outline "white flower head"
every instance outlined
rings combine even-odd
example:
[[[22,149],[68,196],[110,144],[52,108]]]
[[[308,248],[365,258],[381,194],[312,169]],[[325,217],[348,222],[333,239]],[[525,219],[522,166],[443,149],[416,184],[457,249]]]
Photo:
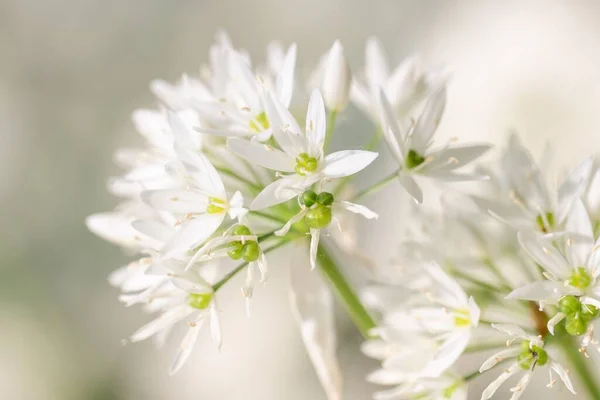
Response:
[[[490,369],[499,363],[515,357],[515,361],[510,364],[499,377],[488,386],[482,394],[481,400],[490,399],[504,382],[521,371],[525,372],[514,388],[510,389],[512,393],[511,400],[518,400],[522,395],[529,384],[534,372],[538,369],[545,366],[549,367],[550,381],[549,387],[554,385],[555,381],[552,375],[552,370],[559,376],[570,392],[576,394],[568,375],[568,371],[559,363],[555,361],[549,350],[544,348],[544,342],[540,337],[526,333],[523,329],[515,325],[505,324],[492,324],[492,327],[512,337],[507,343],[508,348],[494,355],[484,362],[480,369],[482,373]],[[516,341],[522,341],[517,345],[511,345]]]
[[[269,145],[232,138],[227,141],[227,145],[230,150],[254,165],[258,165],[278,172],[280,178],[263,189],[256,197],[249,208],[256,210],[263,209],[289,200],[305,189],[320,181],[340,178],[357,173],[372,163],[378,154],[370,151],[354,150],[339,151],[325,156],[323,149],[327,130],[325,106],[320,92],[316,89],[311,96],[306,119],[306,129],[302,132],[297,122],[285,106],[269,93],[265,94],[267,113],[273,132],[274,137],[280,149]]]
[[[490,146],[484,144],[461,146],[449,144],[440,148],[433,147],[433,137],[442,117],[446,102],[446,91],[443,87],[432,94],[418,120],[407,129],[401,126],[383,90],[379,91],[378,99],[383,133],[389,148],[399,165],[398,179],[410,196],[418,203],[423,202],[423,193],[413,177],[417,175],[426,176],[435,180],[445,182],[467,181],[485,178],[479,175],[457,172],[456,170],[472,162],[489,150]]]

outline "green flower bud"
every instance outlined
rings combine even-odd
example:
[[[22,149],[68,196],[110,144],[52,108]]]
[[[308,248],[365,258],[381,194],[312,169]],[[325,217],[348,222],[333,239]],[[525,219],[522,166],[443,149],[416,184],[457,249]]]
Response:
[[[587,322],[578,314],[573,315],[566,316],[565,328],[568,333],[573,336],[578,336],[584,334],[587,330]]]
[[[569,285],[577,288],[584,289],[588,287],[592,282],[592,278],[586,269],[582,267],[577,267],[579,268],[575,268],[571,276],[567,281]]]
[[[331,193],[327,192],[321,192],[317,197],[317,203],[318,203],[324,206],[328,206],[332,205],[334,201],[334,197]]]
[[[202,310],[207,308],[210,304],[212,300],[213,293],[193,293],[188,295],[188,303],[191,307]]]
[[[299,200],[300,204],[304,205],[309,208],[313,206],[317,200],[317,195],[314,191],[310,190],[307,190],[299,196]]]
[[[246,236],[251,234],[251,232],[249,228],[247,226],[243,225],[237,225],[237,226],[233,228],[232,233],[233,236]]]
[[[260,248],[257,242],[253,241],[249,241],[244,244],[242,248],[242,256],[245,261],[250,262],[256,261],[260,255]]]
[[[230,249],[227,253],[229,257],[233,260],[239,260],[242,256],[242,246],[241,242],[237,241],[235,242],[231,242],[228,246]]]
[[[329,207],[317,204],[317,206],[309,210],[305,216],[304,219],[307,225],[311,228],[317,229],[321,229],[327,227],[330,223],[332,219],[332,213]]]
[[[425,158],[414,150],[410,149],[407,155],[405,162],[407,169],[412,169],[418,166],[424,162]]]
[[[578,298],[572,295],[568,295],[560,299],[559,304],[559,310],[566,315],[572,315],[581,312],[581,304]]]

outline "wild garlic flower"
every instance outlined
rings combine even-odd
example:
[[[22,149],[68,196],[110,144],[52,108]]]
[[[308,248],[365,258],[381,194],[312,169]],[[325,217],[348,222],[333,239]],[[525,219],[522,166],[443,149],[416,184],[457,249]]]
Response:
[[[375,400],[410,399],[450,400],[467,400],[467,386],[462,377],[458,376],[451,372],[449,372],[439,377],[433,378],[421,378],[414,381],[407,382],[389,390],[376,392],[373,397]]]
[[[440,266],[434,263],[423,265],[422,273],[429,276],[431,284],[425,291],[421,288],[401,302],[396,302],[392,308],[379,310],[383,315],[383,324],[374,331],[380,338],[367,341],[362,350],[368,355],[382,360],[382,369],[372,374],[369,378],[375,383],[399,385],[422,378],[437,378],[454,365],[465,349],[471,339],[472,332],[478,325],[481,311],[472,297],[468,297],[458,283],[444,272]],[[372,296],[383,293],[375,286]],[[385,300],[378,304],[386,304]]]
[[[272,95],[266,96],[267,114],[279,149],[270,145],[243,141],[239,139],[229,139],[227,145],[230,150],[254,165],[258,165],[278,172],[280,178],[267,186],[259,193],[250,205],[251,210],[260,210],[290,200],[304,190],[321,181],[345,177],[357,173],[372,163],[378,154],[370,151],[356,150],[344,150],[325,155],[323,148],[327,131],[325,106],[320,92],[316,89],[311,96],[306,118],[306,127],[303,134],[292,114]]]
[[[593,335],[593,326],[591,322],[600,314],[600,287],[598,283],[600,260],[600,238],[594,242],[593,228],[583,202],[578,198],[573,205],[567,219],[564,233],[559,235],[544,235],[534,232],[520,232],[518,236],[522,246],[531,257],[544,271],[545,280],[537,281],[515,290],[508,297],[512,299],[522,299],[539,302],[543,308],[546,304],[558,306],[558,312],[548,321],[548,329],[553,334],[556,325],[565,320],[565,329],[571,335],[576,336],[586,334]],[[588,345],[589,339],[583,344]]]
[[[382,89],[389,101],[394,115],[398,117],[407,117],[412,108],[424,99],[444,85],[447,73],[440,71],[424,71],[417,56],[409,58],[399,65],[391,72],[387,58],[381,44],[377,38],[373,37],[367,39],[365,56],[364,79],[354,79],[351,88],[351,98],[355,105],[374,121],[379,123],[379,111],[377,107],[379,94]]]
[[[530,230],[539,231],[544,233],[561,231],[573,203],[577,197],[582,196],[588,182],[593,163],[591,159],[586,159],[573,169],[557,187],[548,172],[550,168],[550,156],[548,151],[538,166],[530,153],[521,143],[517,135],[511,134],[507,148],[504,153],[497,168],[497,172],[489,171],[491,189],[489,195],[473,197],[480,207],[508,225],[519,231]]]
[[[457,146],[449,144],[440,148],[433,147],[433,137],[442,117],[446,102],[446,91],[443,87],[431,96],[416,123],[412,124],[408,130],[402,128],[383,90],[379,91],[378,102],[380,108],[381,122],[384,135],[389,148],[399,165],[398,178],[403,187],[417,203],[423,202],[423,194],[414,176],[425,176],[443,182],[469,181],[485,178],[479,175],[457,172],[456,170],[474,161],[490,149],[489,145],[481,144],[477,145]]]
[[[556,384],[552,374],[553,370],[560,378],[571,393],[576,394],[566,369],[553,358],[551,350],[544,348],[545,344],[541,337],[529,334],[517,326],[508,324],[491,324],[494,328],[512,337],[507,342],[508,348],[494,355],[484,362],[480,369],[482,373],[509,359],[515,359],[504,371],[501,375],[488,386],[482,394],[481,399],[486,400],[492,398],[501,385],[513,376],[521,372],[526,371],[515,387],[509,389],[513,393],[510,400],[518,400],[522,395],[531,381],[534,372],[541,367],[547,366],[550,377],[549,388]],[[521,341],[513,347],[512,344],[516,341]]]

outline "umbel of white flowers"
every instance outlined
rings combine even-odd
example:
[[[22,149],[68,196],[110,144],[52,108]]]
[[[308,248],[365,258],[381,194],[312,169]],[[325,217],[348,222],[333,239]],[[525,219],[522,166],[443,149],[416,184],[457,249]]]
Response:
[[[175,84],[157,80],[150,84],[160,106],[133,112],[134,125],[145,142],[140,148],[118,150],[116,159],[125,172],[109,181],[109,190],[121,200],[114,211],[92,215],[85,221],[92,232],[136,255],[132,261],[110,274],[109,282],[122,291],[118,299],[128,306],[137,305],[157,316],[130,336],[131,343],[153,337],[158,345],[177,333],[176,324],[186,329],[169,371],[175,374],[187,361],[205,322],[217,347],[222,345],[219,304],[222,287],[237,284],[233,277],[245,273],[241,290],[248,316],[256,284],[268,281],[268,255],[280,247],[291,261],[291,304],[306,348],[328,400],[342,399],[342,367],[337,360],[333,312],[334,294],[365,339],[362,349],[367,356],[381,360],[381,367],[366,378],[389,388],[374,394],[375,399],[403,399],[466,400],[469,383],[482,372],[501,367],[500,375],[480,396],[489,400],[512,375],[523,374],[512,390],[512,400],[519,399],[536,371],[547,368],[554,386],[553,372],[575,394],[568,370],[578,373],[592,398],[600,398],[600,387],[590,373],[591,361],[584,358],[590,345],[597,346],[593,328],[600,312],[599,259],[600,237],[600,172],[592,157],[583,161],[557,185],[546,154],[538,164],[514,133],[496,161],[481,163],[478,159],[492,147],[482,143],[441,142],[434,137],[445,112],[447,73],[426,67],[414,56],[392,69],[376,38],[367,40],[364,69],[350,68],[341,43],[336,40],[305,83],[295,74],[297,47],[269,43],[266,62],[254,66],[246,51],[234,48],[226,34],[220,32],[199,77],[185,75]],[[377,264],[362,248],[356,219],[377,220],[378,214],[358,202],[396,181],[404,190],[394,204],[412,199],[410,217],[396,223],[404,228],[392,235],[372,230],[389,247],[397,239],[398,257]],[[350,113],[338,124],[335,117],[348,111],[352,101],[375,125],[361,149],[330,149],[331,138],[349,128]],[[480,355],[493,350],[497,352],[473,373],[460,372],[455,363],[465,354]],[[346,270],[370,265],[368,281],[356,287],[345,278]],[[385,167],[374,162],[383,146],[394,160],[391,171],[377,173]],[[381,178],[360,184],[353,178],[368,166]],[[441,200],[442,211],[425,204],[429,198]],[[471,181],[470,186],[455,186],[457,181]],[[427,180],[443,190],[420,184]]]

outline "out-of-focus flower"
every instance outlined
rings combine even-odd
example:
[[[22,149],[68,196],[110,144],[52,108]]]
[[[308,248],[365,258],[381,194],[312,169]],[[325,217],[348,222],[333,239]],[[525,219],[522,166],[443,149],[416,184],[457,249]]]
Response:
[[[330,49],[326,59],[323,76],[323,81],[322,88],[325,104],[329,109],[339,111],[344,109],[347,105],[349,100],[349,96],[352,79],[351,71],[347,62],[344,50],[340,42],[336,41]]]

